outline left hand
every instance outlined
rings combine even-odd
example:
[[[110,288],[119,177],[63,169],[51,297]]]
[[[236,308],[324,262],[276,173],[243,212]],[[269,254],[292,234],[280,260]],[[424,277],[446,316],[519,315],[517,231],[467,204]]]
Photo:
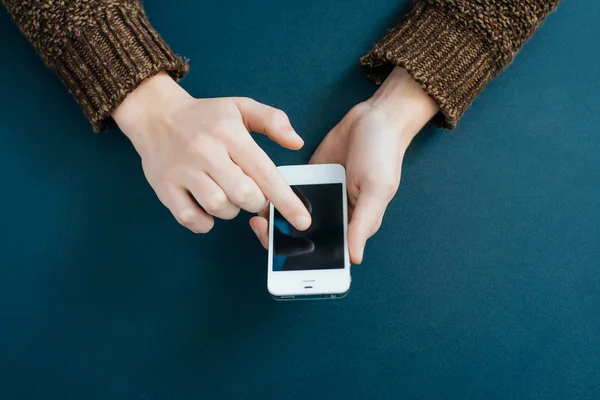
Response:
[[[400,182],[402,161],[406,150],[411,141],[418,132],[438,110],[437,105],[410,76],[404,69],[396,68],[390,75],[372,98],[355,106],[329,133],[317,149],[310,161],[313,164],[341,164],[345,166],[349,206],[348,246],[352,263],[359,265],[362,261],[366,242],[380,227],[387,206],[397,191]],[[268,248],[268,223],[265,212],[250,220],[251,227],[256,233],[264,247]]]

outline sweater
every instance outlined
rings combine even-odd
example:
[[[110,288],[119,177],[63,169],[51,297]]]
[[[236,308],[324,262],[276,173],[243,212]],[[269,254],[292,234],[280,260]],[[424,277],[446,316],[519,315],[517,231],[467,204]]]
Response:
[[[524,43],[557,5],[560,0],[416,0],[404,19],[377,43],[360,61],[363,71],[371,79],[379,85],[395,66],[403,67],[438,104],[440,111],[433,120],[437,125],[452,129],[475,98],[493,78],[509,65]],[[166,71],[177,81],[189,71],[188,63],[173,52],[151,25],[139,0],[2,0],[15,21],[48,66],[59,76],[81,107],[97,132],[112,126],[111,112],[143,81],[161,71]]]

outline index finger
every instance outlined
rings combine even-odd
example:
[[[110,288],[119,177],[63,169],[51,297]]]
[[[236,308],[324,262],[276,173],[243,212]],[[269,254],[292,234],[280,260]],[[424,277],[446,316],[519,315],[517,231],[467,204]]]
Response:
[[[230,148],[231,157],[236,164],[241,167],[243,171],[255,181],[265,196],[283,216],[287,220],[297,229],[302,231],[308,229],[311,223],[311,218],[308,211],[302,202],[293,191],[281,173],[272,161],[262,149],[248,136],[249,140],[241,141]]]

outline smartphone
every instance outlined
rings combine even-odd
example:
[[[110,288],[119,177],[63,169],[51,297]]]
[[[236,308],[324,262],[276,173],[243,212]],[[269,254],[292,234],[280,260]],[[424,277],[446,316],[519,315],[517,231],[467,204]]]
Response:
[[[343,166],[335,164],[287,166],[278,167],[293,190],[305,205],[312,218],[312,224],[307,231],[298,231],[270,204],[268,264],[268,279],[267,286],[270,293],[276,300],[332,299],[344,297],[349,290],[351,281],[349,255],[347,243],[347,201],[345,171]]]

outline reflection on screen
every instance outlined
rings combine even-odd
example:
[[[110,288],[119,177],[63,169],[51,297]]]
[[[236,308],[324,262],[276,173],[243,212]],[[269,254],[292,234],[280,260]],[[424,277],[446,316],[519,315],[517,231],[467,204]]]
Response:
[[[344,269],[343,201],[342,183],[334,184],[296,185],[291,187],[303,202],[311,214],[312,224],[310,228],[303,232],[297,230],[283,218],[277,210],[274,211],[273,232],[273,271],[317,270],[328,269]]]

